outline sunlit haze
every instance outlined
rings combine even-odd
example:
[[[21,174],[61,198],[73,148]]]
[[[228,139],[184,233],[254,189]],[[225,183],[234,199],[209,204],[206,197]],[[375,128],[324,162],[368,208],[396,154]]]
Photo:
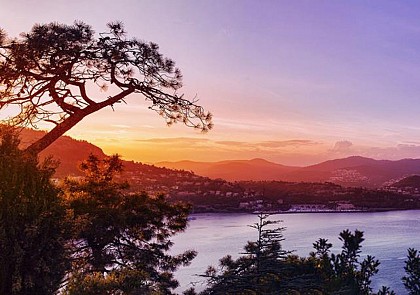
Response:
[[[238,0],[224,1],[145,1],[141,0],[99,1],[46,1],[2,0],[0,12],[0,26],[12,37],[30,30],[34,23],[58,22],[70,24],[77,19],[90,24],[97,33],[106,30],[106,23],[116,20],[123,21],[129,36],[158,43],[161,52],[174,60],[183,73],[185,86],[179,90],[190,98],[197,96],[200,105],[214,114],[214,129],[205,134],[180,124],[168,128],[164,120],[148,108],[148,104],[140,95],[128,97],[127,102],[91,115],[66,134],[94,143],[108,153],[120,153],[124,158],[144,162],[187,160],[210,161],[261,158],[288,165],[307,165],[330,159],[354,155],[383,159],[420,158],[420,148],[420,3],[413,1],[255,1]]]

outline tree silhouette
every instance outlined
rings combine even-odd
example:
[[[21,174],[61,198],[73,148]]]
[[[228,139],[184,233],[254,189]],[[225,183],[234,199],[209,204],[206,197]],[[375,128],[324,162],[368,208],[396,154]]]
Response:
[[[225,294],[285,294],[293,288],[289,284],[285,262],[288,254],[291,253],[282,248],[281,243],[284,240],[283,235],[284,227],[272,227],[280,222],[268,220],[269,214],[258,214],[258,222],[249,226],[257,230],[258,236],[257,241],[249,241],[244,248],[245,251],[242,256],[235,260],[229,255],[222,258],[217,268],[210,266],[202,277],[207,279],[208,288],[201,293],[202,295]]]
[[[0,110],[12,106],[18,109],[17,114],[8,120],[12,125],[36,127],[37,122],[49,122],[55,125],[51,131],[28,147],[27,151],[37,154],[78,123],[87,116],[103,108],[122,102],[131,94],[140,94],[151,103],[150,109],[154,110],[165,119],[168,125],[178,122],[206,131],[212,128],[211,115],[198,105],[196,99],[188,100],[177,94],[177,90],[182,86],[182,76],[180,71],[172,60],[164,57],[160,54],[158,44],[148,43],[135,39],[128,39],[121,23],[117,22],[108,24],[109,31],[95,38],[91,27],[81,22],[76,22],[72,25],[67,25],[55,23],[35,25],[30,32],[23,34],[17,39],[7,39],[4,32],[0,31]],[[93,86],[108,94],[95,92]]]
[[[50,181],[55,165],[49,159],[40,164],[35,157],[27,154],[18,149],[19,140],[17,135],[12,129],[1,127],[0,132],[0,294],[55,294],[60,288],[65,273],[70,267],[70,262],[66,251],[65,242],[70,236],[70,228],[66,220],[66,209],[59,195],[59,191]]]
[[[362,231],[357,230],[353,233],[348,229],[342,231],[339,235],[339,240],[343,242],[341,253],[335,254],[330,254],[330,250],[333,245],[326,239],[320,239],[313,244],[315,251],[310,254],[309,260],[314,264],[322,282],[322,288],[329,294],[352,294],[367,295],[372,294],[371,281],[372,277],[377,273],[380,262],[372,256],[368,255],[360,262],[360,258],[362,243],[364,240],[364,235]],[[381,288],[381,294],[392,294],[392,291],[386,287]]]
[[[410,295],[415,294],[419,294],[420,292],[420,253],[416,249],[410,248],[408,250],[407,260],[405,261],[405,265],[404,269],[407,274],[402,279],[404,285]]]
[[[276,223],[266,219],[269,215],[259,215],[259,222],[251,226],[258,231],[258,238],[256,242],[248,242],[244,255],[235,260],[229,255],[221,259],[218,268],[210,266],[202,277],[206,277],[208,287],[199,295],[240,294],[244,295],[259,294],[334,294],[351,295],[369,295],[373,294],[390,295],[396,294],[387,287],[383,287],[376,293],[372,292],[371,279],[378,271],[379,261],[369,255],[361,261],[360,257],[361,251],[361,245],[364,240],[362,232],[357,230],[353,233],[346,229],[339,234],[339,239],[343,242],[342,251],[337,254],[331,253],[332,244],[326,239],[320,239],[313,244],[315,252],[311,252],[309,257],[300,257],[282,249],[281,243],[284,239],[282,234],[283,228],[266,228],[271,224]],[[194,295],[196,290],[190,289],[185,294]]]
[[[169,251],[173,243],[169,238],[186,229],[190,207],[182,203],[169,204],[163,195],[149,196],[144,193],[130,194],[126,191],[128,184],[114,181],[114,176],[122,170],[122,164],[117,155],[101,160],[94,156],[90,156],[80,167],[86,176],[80,180],[67,179],[64,188],[68,204],[73,216],[73,227],[76,232],[71,244],[73,268],[68,276],[69,280],[66,286],[64,294],[172,294],[172,290],[179,286],[177,280],[173,276],[174,271],[181,266],[188,265],[196,255],[196,251],[186,251],[178,255],[172,255]]]

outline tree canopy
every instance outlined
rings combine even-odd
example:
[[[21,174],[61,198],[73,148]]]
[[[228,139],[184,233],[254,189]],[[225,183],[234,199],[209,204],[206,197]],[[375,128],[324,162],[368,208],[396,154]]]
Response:
[[[193,251],[187,251],[178,255],[172,255],[168,253],[173,243],[170,239],[173,235],[184,230],[187,225],[187,218],[190,207],[182,203],[171,204],[166,201],[163,195],[149,196],[144,193],[134,194],[128,194],[125,190],[128,184],[116,182],[114,178],[115,174],[121,171],[122,167],[121,161],[115,156],[101,160],[94,156],[90,156],[80,167],[86,176],[81,180],[67,180],[64,189],[66,193],[66,201],[72,213],[73,227],[76,231],[71,244],[73,268],[69,275],[70,279],[65,289],[65,294],[172,294],[171,290],[177,287],[179,283],[173,278],[173,273],[178,267],[189,264],[197,253]]]
[[[203,276],[207,279],[207,288],[199,295],[240,294],[246,295],[261,294],[324,294],[369,295],[373,294],[382,295],[395,295],[395,293],[387,287],[383,287],[376,294],[371,289],[371,279],[378,271],[379,261],[368,255],[360,262],[361,245],[364,240],[362,232],[357,230],[353,233],[346,229],[339,234],[339,239],[343,242],[342,251],[337,254],[329,253],[333,245],[325,239],[320,239],[313,244],[315,252],[311,252],[309,257],[300,257],[282,249],[281,243],[284,239],[282,234],[283,228],[269,228],[270,225],[278,222],[267,220],[268,215],[259,215],[259,222],[251,226],[258,231],[258,238],[256,242],[247,242],[244,255],[235,260],[229,255],[221,259],[218,269],[211,266]],[[192,288],[186,294],[197,294]]]
[[[9,129],[0,128],[0,294],[55,294],[60,287],[65,274],[70,268],[70,261],[66,251],[65,242],[70,236],[70,229],[66,221],[66,211],[62,201],[59,197],[59,190],[51,183],[50,178],[54,171],[55,164],[48,160],[39,164],[36,157],[28,155],[18,148],[19,141],[17,135]]]
[[[409,292],[410,295],[419,294],[420,292],[420,254],[418,250],[409,247],[408,251],[407,260],[405,261],[405,265],[404,269],[407,274],[402,279],[404,285]]]
[[[22,34],[20,38],[8,39],[4,32],[0,32],[0,110],[13,105],[18,108],[17,114],[8,119],[11,124],[22,126],[30,125],[34,126],[41,121],[52,123],[56,126],[45,136],[28,147],[28,151],[37,154],[87,116],[103,108],[123,102],[126,97],[132,94],[140,94],[152,104],[148,108],[155,111],[165,119],[168,125],[178,122],[206,131],[212,128],[211,115],[198,105],[196,99],[189,100],[178,94],[177,90],[182,87],[182,74],[173,61],[159,53],[158,44],[127,38],[122,24],[118,22],[108,24],[109,31],[102,33],[96,38],[94,32],[90,26],[81,22],[76,22],[72,25],[54,23],[35,25],[30,32]],[[94,85],[102,91],[93,91]]]

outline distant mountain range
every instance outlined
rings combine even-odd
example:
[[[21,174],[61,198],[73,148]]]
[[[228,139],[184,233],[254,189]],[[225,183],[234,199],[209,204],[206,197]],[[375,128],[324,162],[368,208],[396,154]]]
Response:
[[[346,186],[380,187],[391,182],[395,182],[405,177],[415,174],[420,174],[420,159],[405,159],[397,161],[383,160],[378,160],[357,156],[345,158],[326,161],[319,164],[303,167],[299,167],[285,166],[260,159],[213,162],[196,162],[190,161],[168,162],[160,162],[155,165],[175,169],[190,170],[200,175],[212,178],[222,178],[230,181],[253,180],[270,180],[300,182],[331,182]]]
[[[420,159],[405,159],[396,161],[380,160],[356,156],[346,158],[331,160],[305,167],[286,166],[262,159],[242,160],[231,160],[215,162],[198,162],[190,161],[168,162],[158,162],[155,166],[173,169],[191,171],[198,175],[215,179],[220,178],[230,181],[252,180],[257,181],[269,180],[299,182],[331,182],[346,186],[380,187],[400,180],[408,176],[420,174]],[[70,174],[79,175],[78,164],[87,158],[89,154],[94,154],[100,157],[105,157],[104,152],[98,147],[86,141],[76,140],[64,135],[41,153],[41,158],[52,155],[61,162],[56,174],[59,178]],[[27,129],[23,129],[21,133],[22,147],[26,146],[42,136],[45,132]],[[148,169],[153,166],[137,163]]]

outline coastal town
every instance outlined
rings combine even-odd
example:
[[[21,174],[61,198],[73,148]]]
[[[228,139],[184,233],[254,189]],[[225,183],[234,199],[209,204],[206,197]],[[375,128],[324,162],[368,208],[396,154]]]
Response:
[[[359,187],[346,187],[331,182],[317,183],[269,181],[243,181],[231,182],[220,179],[212,179],[197,175],[190,171],[174,170],[130,161],[125,163],[125,171],[120,177],[120,181],[127,181],[130,185],[130,192],[139,192],[144,191],[151,195],[163,194],[171,201],[184,201],[192,204],[194,212],[262,212],[288,213],[311,212],[356,212],[394,210],[420,208],[420,192],[418,187],[414,187],[412,183],[406,186],[400,186],[398,180],[394,185],[390,185],[377,189],[371,189]]]

